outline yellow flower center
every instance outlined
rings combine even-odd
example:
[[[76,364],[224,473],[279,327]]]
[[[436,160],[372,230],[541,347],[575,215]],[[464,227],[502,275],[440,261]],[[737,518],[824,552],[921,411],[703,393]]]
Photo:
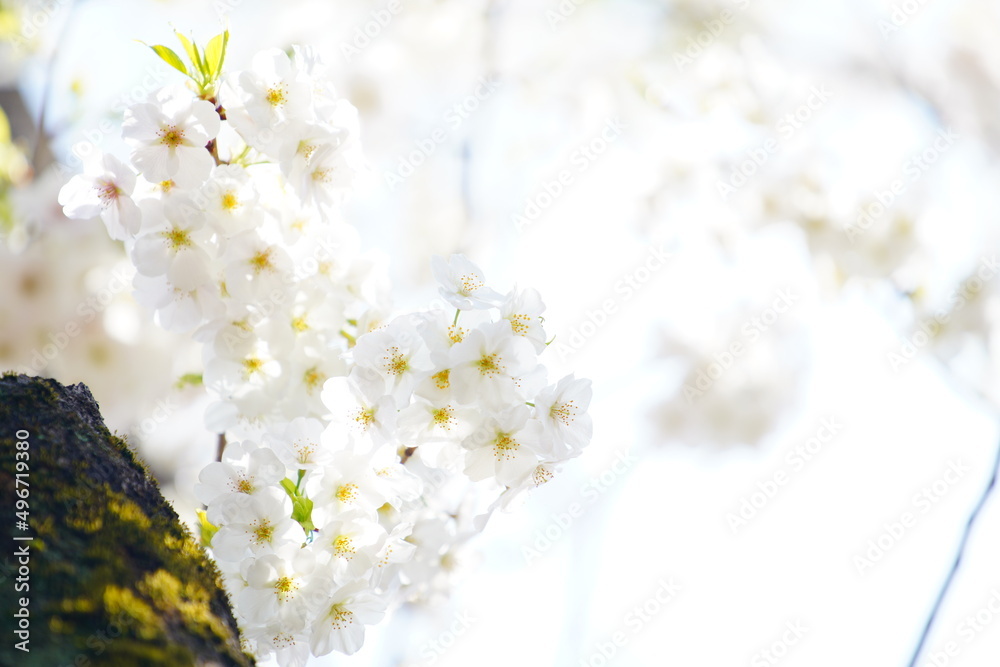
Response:
[[[176,251],[185,247],[189,247],[193,245],[187,230],[176,228],[172,228],[169,230],[161,233],[170,246],[171,250]]]
[[[353,544],[353,540],[349,536],[343,535],[339,535],[333,542],[333,546],[335,555],[350,560],[356,552],[356,549]]]
[[[332,172],[335,170],[331,168],[320,168],[313,170],[312,175],[313,181],[319,183],[329,183],[332,179]]]
[[[384,567],[388,565],[390,561],[394,548],[392,545],[387,545],[385,549],[384,553],[382,557],[378,563],[378,567]]]
[[[311,463],[313,454],[314,454],[317,448],[316,443],[308,442],[296,442],[293,446],[297,455],[297,460],[300,464],[305,465]]]
[[[530,316],[522,314],[513,314],[507,318],[511,325],[513,332],[518,335],[526,335],[529,328],[529,323],[532,319]]]
[[[500,375],[503,365],[496,354],[490,354],[488,355],[483,355],[475,364],[480,371],[481,375],[492,378]]]
[[[576,410],[576,406],[575,401],[569,401],[564,403],[554,403],[550,409],[549,417],[560,422],[567,427],[575,420]]]
[[[265,271],[273,271],[274,267],[272,262],[273,248],[268,248],[257,253],[249,260],[249,264],[253,267],[255,273],[259,274]]]
[[[387,350],[388,354],[383,357],[383,363],[388,373],[394,376],[398,376],[406,372],[409,367],[408,361],[404,355],[399,351],[398,347],[392,347]]]
[[[252,483],[245,475],[241,475],[239,479],[233,482],[233,486],[236,492],[246,494],[250,494],[254,492],[254,487]]]
[[[268,89],[264,99],[273,107],[284,105],[286,102],[286,93],[284,84],[279,84],[279,85]]]
[[[448,406],[432,411],[432,420],[435,426],[439,426],[449,431],[456,422],[454,415],[454,410],[449,406]]]
[[[465,334],[469,331],[453,325],[448,327],[448,337],[452,345],[462,342]]]
[[[247,379],[256,373],[262,372],[264,363],[260,358],[254,357],[249,357],[243,361],[244,371]]]
[[[237,195],[234,191],[228,191],[223,194],[221,202],[222,208],[227,211],[232,211],[240,207],[241,205]]]
[[[280,602],[283,603],[287,602],[291,598],[292,598],[299,587],[291,577],[284,576],[278,579],[274,586],[276,594]]]
[[[259,546],[270,542],[273,537],[274,527],[270,522],[265,519],[255,520],[251,525],[252,533],[252,539],[255,544]]]
[[[551,480],[553,476],[553,472],[544,466],[538,466],[534,471],[532,476],[535,486],[540,486]]]
[[[353,503],[356,501],[357,497],[358,486],[353,483],[348,483],[340,486],[337,491],[335,496],[338,501],[345,503]]]
[[[303,380],[310,394],[314,392],[318,388],[322,386],[326,379],[326,376],[320,372],[317,368],[313,367],[306,371],[304,375]]]
[[[106,207],[116,202],[121,194],[123,194],[122,190],[112,181],[100,181],[96,189],[103,206]]]
[[[460,293],[467,296],[485,286],[481,279],[475,274],[465,274],[458,279],[460,286]]]
[[[447,389],[450,385],[450,369],[446,369],[431,376],[431,378],[437,388],[442,389]]]
[[[297,148],[297,153],[303,157],[307,163],[311,158],[318,145],[309,143],[303,140],[299,144]]]
[[[334,630],[342,630],[352,625],[354,621],[354,614],[342,605],[338,604],[331,607],[328,617]]]
[[[170,148],[175,148],[183,144],[184,140],[184,134],[183,130],[174,125],[161,128],[157,133],[160,138],[160,143]]]
[[[503,459],[511,459],[519,446],[519,443],[512,439],[509,434],[499,432],[493,444],[495,457],[499,461]]]
[[[363,430],[366,430],[372,426],[375,422],[374,411],[373,409],[358,409],[354,414],[353,419],[361,426]]]

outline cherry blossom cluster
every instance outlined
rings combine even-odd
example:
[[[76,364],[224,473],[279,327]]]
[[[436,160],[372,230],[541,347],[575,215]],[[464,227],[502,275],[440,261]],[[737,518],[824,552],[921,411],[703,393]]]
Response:
[[[101,217],[112,237],[122,241],[136,270],[135,293],[165,329],[191,332],[203,345],[203,383],[217,401],[207,410],[206,425],[229,438],[220,460],[204,468],[195,492],[204,505],[201,536],[219,563],[249,650],[291,666],[335,650],[352,655],[362,646],[365,629],[395,606],[445,594],[462,551],[494,511],[548,480],[591,440],[590,382],[570,375],[551,383],[539,358],[547,348],[541,296],[530,288],[501,293],[489,288],[480,269],[462,255],[434,259],[432,267],[440,287],[441,307],[387,318],[385,281],[377,261],[361,253],[357,233],[340,218],[340,206],[362,166],[356,111],[335,92],[319,60],[307,49],[265,51],[254,58],[250,71],[221,74],[228,34],[219,35],[203,51],[182,37],[191,65],[165,46],[152,47],[161,58],[191,78],[192,85],[167,87],[126,111],[122,134],[132,150],[128,163],[101,155],[61,190],[59,199],[69,217]]]
[[[132,149],[129,166],[110,155],[98,156],[59,193],[68,217],[102,217],[112,238],[122,240],[138,274],[135,283],[136,300],[152,309],[160,325],[172,331],[194,331],[194,338],[204,343],[204,382],[220,399],[209,413],[209,426],[217,431],[306,415],[322,415],[320,391],[326,379],[347,371],[335,350],[341,350],[376,321],[382,310],[385,290],[377,259],[361,255],[357,232],[339,219],[338,209],[361,166],[356,110],[337,95],[311,50],[296,48],[290,57],[278,49],[257,54],[250,70],[228,75],[198,91],[182,86],[167,86],[125,112],[123,136]]]
[[[282,665],[302,664],[309,652],[322,656],[332,650],[353,653],[362,645],[365,626],[379,621],[388,609],[403,602],[424,600],[446,589],[457,552],[469,537],[482,529],[491,513],[522,493],[548,481],[561,463],[578,455],[591,437],[590,382],[569,376],[549,385],[538,355],[546,349],[541,320],[543,305],[534,289],[502,295],[485,286],[480,271],[460,254],[438,261],[434,265],[444,298],[458,309],[454,318],[440,310],[404,315],[361,337],[346,356],[349,373],[326,381],[321,397],[329,412],[327,421],[305,418],[274,426],[258,441],[230,442],[221,461],[204,469],[197,492],[206,506],[213,551],[224,573],[248,641],[257,655],[276,653]]]

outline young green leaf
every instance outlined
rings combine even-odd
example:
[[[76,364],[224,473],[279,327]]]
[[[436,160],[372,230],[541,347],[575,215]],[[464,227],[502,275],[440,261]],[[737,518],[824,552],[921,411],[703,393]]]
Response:
[[[199,518],[199,526],[200,540],[203,547],[210,547],[213,536],[218,532],[219,528],[211,523],[207,518],[207,514],[205,510],[198,510],[197,514]]]
[[[185,50],[190,60],[193,64],[197,64],[197,59],[195,47],[188,38],[181,33],[175,30],[175,34],[178,38]]]
[[[227,53],[229,37],[229,31],[227,27],[223,34],[223,39],[221,52],[219,62],[219,69],[220,73],[221,73],[225,58]]]
[[[187,69],[184,63],[176,53],[168,47],[161,45],[154,45],[149,47],[163,60],[168,64],[185,75],[189,75]]]
[[[203,382],[203,376],[199,373],[188,373],[181,376],[175,384],[175,388],[181,389],[187,386],[200,386]]]
[[[0,144],[6,144],[11,142],[11,132],[9,122],[6,114],[1,107],[0,110]]]
[[[293,510],[291,518],[296,521],[302,526],[306,533],[310,533],[316,528],[311,520],[311,513],[314,504],[313,501],[303,496],[299,496],[293,500]]]
[[[206,67],[202,56],[196,44],[181,33],[175,30],[175,33],[185,50],[194,67],[201,76],[204,82],[206,75]],[[193,73],[191,78],[195,78]]]
[[[223,66],[229,36],[228,29],[225,32],[215,36],[210,40],[205,49],[205,59],[211,80],[214,80],[221,74]]]

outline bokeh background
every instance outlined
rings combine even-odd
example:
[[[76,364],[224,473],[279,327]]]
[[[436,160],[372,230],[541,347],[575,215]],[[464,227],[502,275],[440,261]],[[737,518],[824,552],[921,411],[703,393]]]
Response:
[[[594,379],[592,447],[514,512],[498,516],[458,563],[455,594],[434,607],[405,609],[370,633],[364,650],[352,658],[315,660],[316,665],[800,666],[907,665],[967,521],[997,463],[1000,381],[1000,186],[1000,4],[991,0],[700,0],[283,0],[151,1],[39,0],[0,3],[0,101],[12,129],[0,139],[0,366],[90,385],[112,427],[130,435],[185,520],[194,521],[196,475],[215,455],[215,436],[202,426],[206,396],[177,380],[200,367],[194,343],[160,331],[130,297],[130,266],[100,222],[68,221],[60,214],[55,195],[90,150],[127,155],[118,133],[123,108],[178,77],[139,42],[172,44],[172,27],[203,41],[229,26],[229,66],[244,68],[258,49],[311,43],[335,64],[341,93],[359,108],[369,174],[347,211],[369,248],[384,252],[397,308],[418,308],[434,297],[429,257],[462,251],[481,266],[495,289],[534,285],[545,297],[551,376],[572,372]],[[978,667],[996,663],[1000,648],[1000,504],[988,500],[918,666]],[[59,338],[71,322],[81,333]]]

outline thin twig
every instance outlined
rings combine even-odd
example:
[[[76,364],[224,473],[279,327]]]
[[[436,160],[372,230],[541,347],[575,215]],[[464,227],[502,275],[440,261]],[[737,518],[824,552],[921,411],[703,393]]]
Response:
[[[973,526],[983,508],[996,485],[1000,463],[1000,447],[999,445],[993,467],[992,475],[983,493],[969,518],[962,536],[955,559],[936,600],[918,642],[908,667],[915,667],[923,649],[925,643],[942,604],[952,584],[962,559]]]
[[[66,41],[66,36],[77,8],[77,2],[72,2],[65,20],[62,25],[51,54],[46,65],[45,77],[38,115],[36,133],[31,158],[32,170],[36,176],[43,165],[40,164],[42,153],[42,148],[47,139],[45,127],[48,106],[52,88],[55,68],[60,48]]]

